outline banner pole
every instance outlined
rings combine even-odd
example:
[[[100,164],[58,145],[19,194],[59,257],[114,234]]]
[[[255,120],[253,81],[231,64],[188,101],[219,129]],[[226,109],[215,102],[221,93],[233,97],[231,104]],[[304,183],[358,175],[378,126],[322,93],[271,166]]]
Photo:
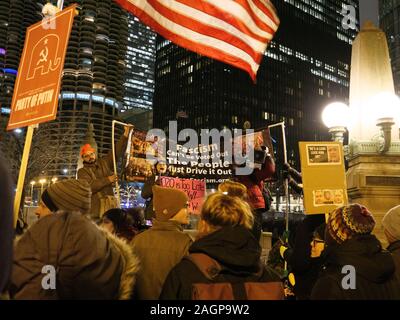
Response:
[[[118,122],[114,120],[113,119],[112,126],[112,148],[113,160],[114,174],[117,178],[118,176],[117,173],[116,158],[115,151],[115,124]],[[117,203],[118,207],[121,207],[120,196],[120,190],[118,181],[118,177],[117,179],[115,183],[117,195]]]
[[[289,224],[289,197],[288,182],[288,178],[285,178],[284,183],[285,194],[286,202],[285,208],[286,228],[285,226],[286,235],[288,238]],[[286,142],[285,127],[285,123],[283,122],[281,123],[283,139],[284,159],[284,163],[287,163],[287,149]],[[287,263],[285,260],[284,270],[287,271]],[[286,242],[288,242],[288,239],[286,239]]]
[[[14,201],[14,228],[16,227],[18,219],[20,206],[21,203],[22,193],[24,185],[27,166],[29,158],[30,150],[34,131],[35,125],[28,126],[25,141],[21,162],[18,179],[16,191]]]
[[[115,120],[113,120],[112,123],[112,148],[113,160],[114,174],[117,178],[118,177],[117,172],[117,168],[115,150],[115,124],[119,124],[125,127],[126,126],[128,126],[128,124]],[[118,208],[119,207],[121,206],[120,195],[120,189],[118,181],[118,179],[115,183],[117,195]]]
[[[57,7],[61,10],[63,10],[64,2],[64,0],[58,0],[57,5]]]

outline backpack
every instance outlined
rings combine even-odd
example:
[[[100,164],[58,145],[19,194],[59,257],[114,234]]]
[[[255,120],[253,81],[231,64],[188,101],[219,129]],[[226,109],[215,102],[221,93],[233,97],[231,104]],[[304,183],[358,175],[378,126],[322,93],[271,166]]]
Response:
[[[237,275],[222,267],[217,261],[205,254],[201,253],[193,253],[183,258],[192,262],[207,279],[207,283],[193,283],[192,288],[192,300],[284,300],[283,284],[279,281],[274,281],[268,282],[262,281],[265,274],[265,267],[260,267],[258,273]]]

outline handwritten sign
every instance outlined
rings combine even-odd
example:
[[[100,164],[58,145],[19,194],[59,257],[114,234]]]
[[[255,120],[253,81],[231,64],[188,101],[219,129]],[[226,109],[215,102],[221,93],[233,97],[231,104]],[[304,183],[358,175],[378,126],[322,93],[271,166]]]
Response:
[[[160,179],[160,185],[164,187],[172,188],[180,190],[184,192],[188,195],[189,199],[189,209],[190,213],[196,214],[200,214],[200,210],[205,197],[206,185],[205,180],[193,179],[186,179],[176,178],[161,176]]]

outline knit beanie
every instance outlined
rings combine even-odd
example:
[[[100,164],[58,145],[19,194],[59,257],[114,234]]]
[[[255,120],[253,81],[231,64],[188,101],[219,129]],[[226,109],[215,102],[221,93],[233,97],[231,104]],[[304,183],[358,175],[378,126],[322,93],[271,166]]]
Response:
[[[187,206],[189,199],[187,195],[183,191],[171,188],[165,188],[156,185],[152,187],[153,195],[153,210],[155,211],[156,219],[159,221],[166,221],[170,219],[176,215],[179,211]]]
[[[389,210],[385,215],[382,220],[382,224],[384,228],[385,229],[386,229],[391,236],[397,240],[400,240],[400,205]]]
[[[71,179],[69,180],[64,180],[53,184],[44,191],[41,198],[45,205],[52,211],[62,210],[69,211],[79,211],[82,213],[87,213],[90,211],[91,203],[91,196],[92,194],[90,186],[86,180],[79,180]]]
[[[350,205],[341,207],[334,210],[330,215],[326,226],[325,235],[325,240],[328,244],[336,242],[337,244],[341,244],[345,241],[350,239],[357,235],[363,235],[371,233],[375,225],[375,221],[372,215],[367,208],[359,204],[352,204]]]

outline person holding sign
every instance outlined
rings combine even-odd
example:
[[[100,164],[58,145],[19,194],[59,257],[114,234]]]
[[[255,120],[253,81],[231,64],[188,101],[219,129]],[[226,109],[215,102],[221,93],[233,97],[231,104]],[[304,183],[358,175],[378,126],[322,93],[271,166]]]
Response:
[[[112,184],[118,179],[113,173],[113,156],[111,151],[105,156],[99,159],[96,156],[95,150],[90,144],[86,144],[81,149],[81,155],[84,167],[78,170],[78,179],[86,180],[90,184],[92,191],[91,210],[90,214],[93,219],[97,220],[108,210],[117,207],[117,201],[114,195]],[[118,142],[116,146],[116,162],[122,156],[126,148],[129,134],[132,126],[125,126],[125,130],[123,135]]]
[[[236,180],[241,183],[247,188],[248,202],[253,210],[254,218],[254,223],[252,231],[258,241],[260,239],[262,230],[262,213],[268,211],[270,208],[271,198],[269,190],[264,186],[264,181],[273,177],[275,172],[275,162],[269,153],[265,150],[257,150],[258,153],[264,152],[263,161],[260,169],[255,168],[251,174],[249,175],[236,176]]]
[[[159,177],[167,172],[167,167],[166,163],[162,161],[158,161],[155,165],[154,167],[155,169],[155,173],[147,179],[143,186],[141,193],[142,198],[146,199],[146,203],[145,216],[146,220],[150,220],[154,218],[153,203],[153,198],[152,187],[155,185],[159,185],[160,183]]]

